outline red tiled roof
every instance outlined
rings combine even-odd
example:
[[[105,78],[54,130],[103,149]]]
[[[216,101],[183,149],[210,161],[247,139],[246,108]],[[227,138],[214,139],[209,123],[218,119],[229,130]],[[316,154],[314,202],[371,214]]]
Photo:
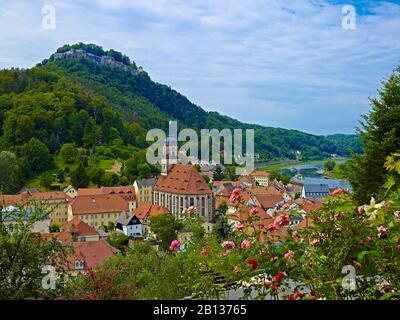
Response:
[[[66,242],[67,241],[71,241],[72,239],[72,233],[74,233],[78,235],[79,236],[98,235],[97,231],[86,223],[76,217],[73,218],[73,219],[65,224],[64,224],[62,232],[58,233],[57,238],[62,241]]]
[[[64,200],[67,202],[73,201],[71,200],[73,199],[63,192],[36,192],[31,195],[31,198],[35,200]]]
[[[127,201],[123,199],[120,195],[114,194],[99,194],[101,195],[83,196],[78,196],[72,203],[72,211],[74,215],[86,214],[111,213],[129,211],[129,205]]]
[[[238,221],[243,222],[247,220],[250,214],[250,212],[254,207],[244,207],[242,206],[238,208],[238,210],[234,213],[229,215],[229,219]],[[258,211],[256,215],[254,216],[258,216],[262,220],[268,219],[272,219],[271,217],[266,211],[259,207],[256,207]]]
[[[30,194],[28,192],[24,192],[16,195],[1,195],[0,198],[2,201],[3,207],[23,205],[24,204],[31,200],[44,201],[63,200],[67,203],[71,202],[73,199],[71,198],[63,192],[37,192]]]
[[[176,164],[171,169],[167,176],[160,176],[153,190],[170,193],[177,194],[193,195],[206,194],[211,194],[212,192],[198,171],[191,165]]]
[[[164,207],[156,205],[153,205],[149,203],[144,203],[135,209],[134,214],[141,220],[146,220],[150,217],[155,216],[162,214],[169,213],[168,209]]]
[[[261,177],[267,177],[271,174],[269,172],[265,171],[253,171],[251,174],[251,176],[256,177],[254,176]]]
[[[130,186],[118,186],[112,187],[90,188],[82,188],[78,189],[78,196],[88,196],[106,194],[118,194],[126,200],[129,201],[133,201],[136,199],[135,190],[134,186],[128,185]]]
[[[110,245],[107,241],[103,240],[96,241],[80,242],[75,242],[72,244],[75,253],[68,257],[68,270],[75,270],[75,261],[79,260],[83,260],[85,264],[84,270],[89,270],[94,268],[105,261],[107,259],[113,256],[118,250]]]
[[[2,206],[5,207],[12,206],[16,206],[21,205],[25,203],[29,200],[29,194],[27,193],[21,193],[23,194],[13,195],[1,195],[0,197],[2,202]]]
[[[268,209],[273,207],[284,200],[283,196],[281,195],[257,195],[255,196],[260,205],[261,205],[263,209]]]

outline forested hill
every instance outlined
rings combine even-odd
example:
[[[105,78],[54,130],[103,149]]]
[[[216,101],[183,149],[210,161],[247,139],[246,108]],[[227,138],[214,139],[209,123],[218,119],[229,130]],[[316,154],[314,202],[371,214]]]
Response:
[[[92,146],[117,144],[125,147],[142,149],[146,147],[145,136],[148,129],[157,127],[166,129],[169,119],[176,119],[181,127],[204,128],[255,128],[256,151],[266,160],[281,158],[295,158],[296,151],[300,151],[304,159],[320,159],[335,154],[346,157],[349,153],[348,147],[357,145],[355,136],[339,136],[338,140],[334,137],[317,136],[297,131],[246,124],[214,112],[209,112],[190,102],[187,98],[168,86],[152,81],[149,75],[126,56],[113,50],[106,51],[97,45],[80,44],[74,45],[67,45],[59,49],[50,57],[29,70],[1,70],[0,75],[0,145],[2,150],[10,150],[19,154],[31,138],[36,138],[45,143],[51,154],[56,154],[64,143],[71,143],[89,150]]]

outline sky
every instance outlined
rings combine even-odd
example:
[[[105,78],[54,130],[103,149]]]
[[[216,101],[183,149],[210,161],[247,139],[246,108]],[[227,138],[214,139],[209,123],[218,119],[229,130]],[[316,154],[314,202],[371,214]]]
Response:
[[[55,0],[0,0],[0,68],[28,68],[48,57],[63,45],[81,42],[96,44],[123,52],[147,71],[153,80],[170,86],[207,111],[216,111],[248,123],[299,130],[315,134],[352,133],[359,124],[360,116],[370,110],[369,98],[376,97],[383,80],[389,76],[400,63],[400,1],[304,0],[74,0],[65,1]],[[355,10],[354,20],[346,9],[350,4]],[[55,15],[49,18],[48,6],[54,9]]]

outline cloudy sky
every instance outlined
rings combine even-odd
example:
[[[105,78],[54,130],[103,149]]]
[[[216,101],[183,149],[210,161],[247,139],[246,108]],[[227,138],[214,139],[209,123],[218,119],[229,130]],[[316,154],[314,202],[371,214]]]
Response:
[[[400,0],[392,1],[367,0],[363,1],[341,0],[122,0],[55,1],[50,0],[0,0],[0,68],[30,67],[47,57],[63,44],[81,42],[97,43],[107,49],[113,48],[126,54],[146,70],[155,81],[167,84],[187,96],[190,100],[208,110],[214,110],[246,122],[301,130],[315,134],[352,133],[358,124],[359,116],[369,111],[368,97],[375,97],[382,80],[389,75],[400,62]],[[43,7],[47,5],[54,6],[56,15],[55,29],[43,28]],[[342,10],[344,5],[353,5],[356,10],[355,29],[348,29],[346,14]]]

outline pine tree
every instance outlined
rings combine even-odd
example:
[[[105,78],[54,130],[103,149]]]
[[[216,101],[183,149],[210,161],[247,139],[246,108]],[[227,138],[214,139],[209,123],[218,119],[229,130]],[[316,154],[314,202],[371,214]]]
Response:
[[[367,203],[371,196],[378,197],[382,194],[387,173],[384,167],[386,158],[400,149],[400,67],[383,83],[383,87],[379,92],[379,98],[371,99],[371,103],[373,108],[369,114],[363,116],[362,127],[358,130],[364,146],[363,151],[365,152],[361,155],[354,154],[349,166],[350,167],[348,179],[352,185],[355,198],[361,203]]]
[[[83,163],[81,162],[76,170],[71,173],[71,181],[72,185],[76,188],[84,188],[88,186],[89,184],[89,178],[84,167]]]

